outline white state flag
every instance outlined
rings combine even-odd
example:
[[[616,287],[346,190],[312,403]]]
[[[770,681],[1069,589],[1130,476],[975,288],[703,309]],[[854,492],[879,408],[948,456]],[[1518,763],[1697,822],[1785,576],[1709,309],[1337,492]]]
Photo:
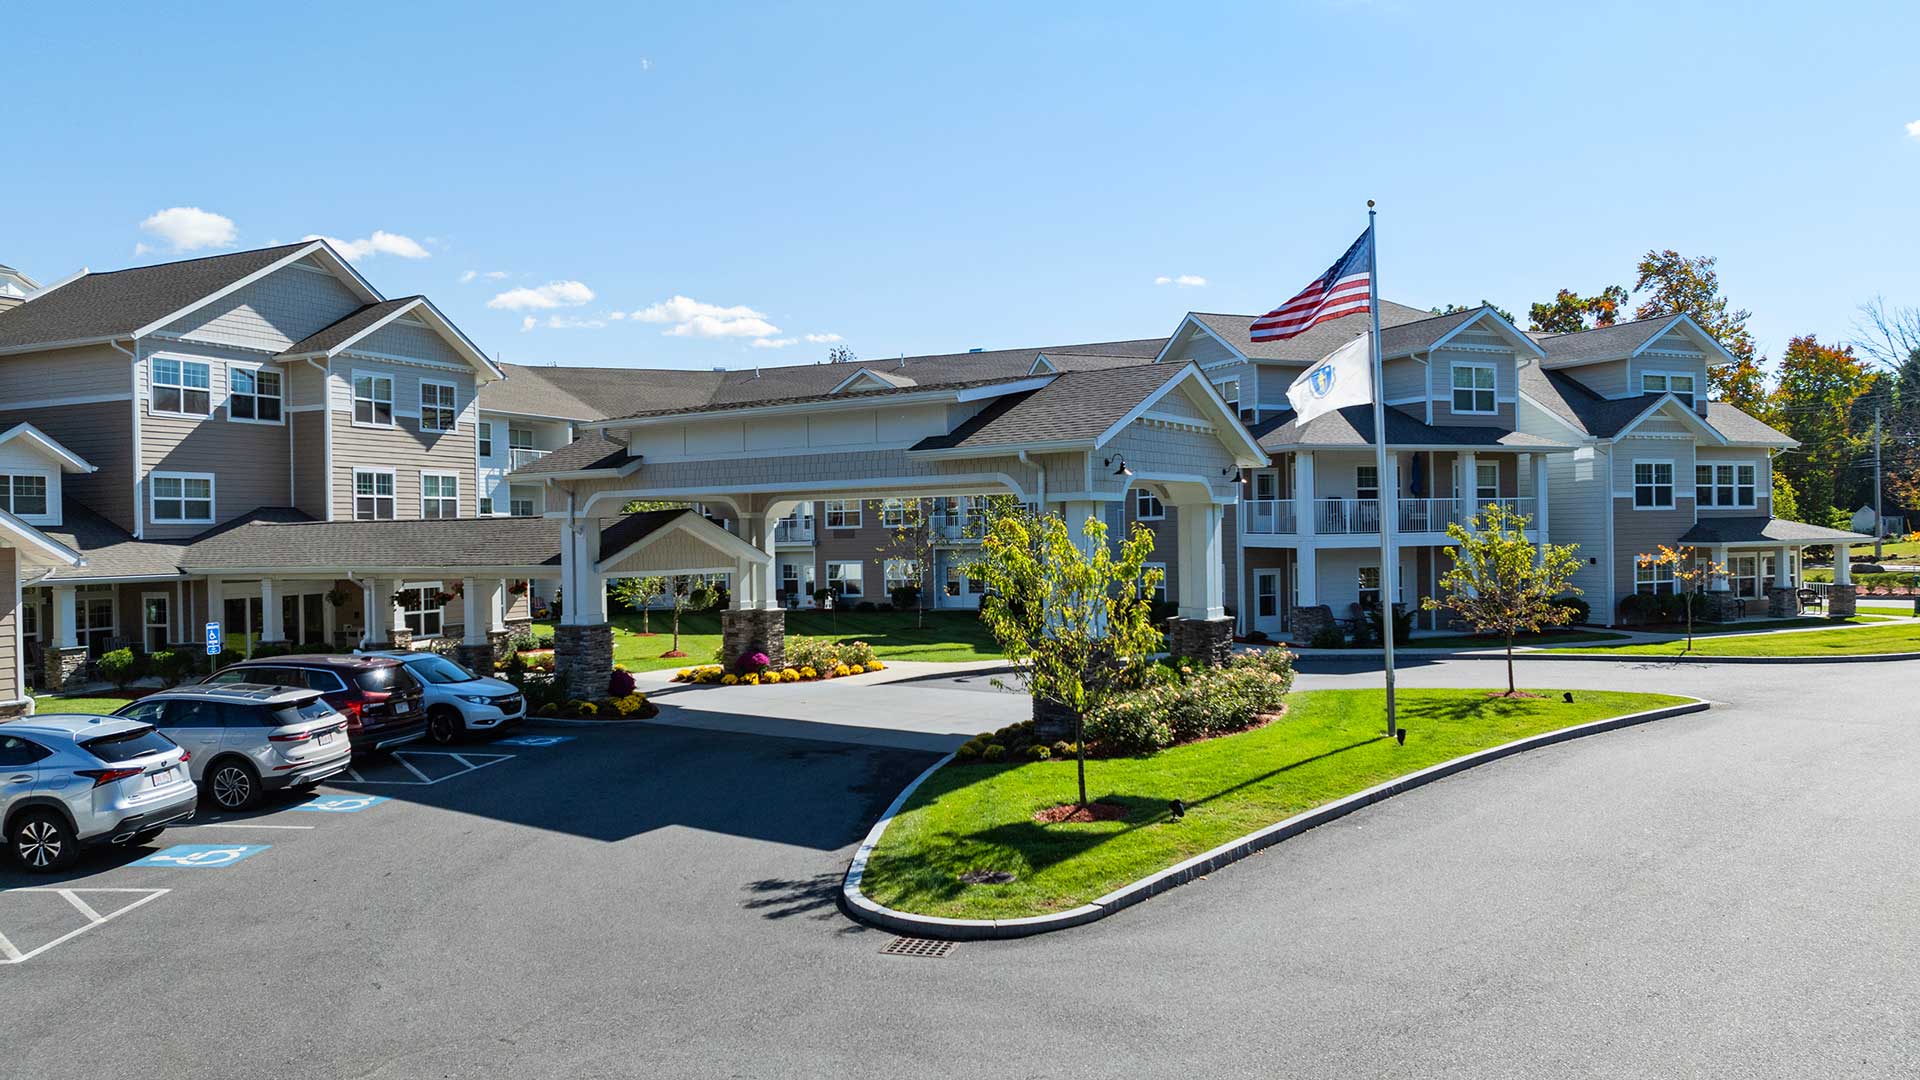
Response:
[[[1304,424],[1325,413],[1349,406],[1370,404],[1373,400],[1369,344],[1371,335],[1363,333],[1311,366],[1288,387],[1287,396],[1296,413],[1296,423]]]

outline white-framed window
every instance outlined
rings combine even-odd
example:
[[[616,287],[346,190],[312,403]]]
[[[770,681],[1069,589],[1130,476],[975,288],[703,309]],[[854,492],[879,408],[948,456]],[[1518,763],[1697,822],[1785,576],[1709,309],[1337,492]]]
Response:
[[[1696,388],[1695,376],[1687,373],[1663,372],[1642,372],[1642,394],[1658,394],[1670,392],[1690,408],[1694,408]]]
[[[40,633],[40,607],[38,603],[28,600],[19,609],[21,616],[20,624],[23,637],[29,640],[38,640]]]
[[[1495,500],[1499,497],[1499,471],[1497,462],[1476,462],[1476,498],[1483,503]]]
[[[354,504],[354,518],[361,521],[378,520],[391,520],[395,518],[395,473],[391,470],[367,469],[354,469],[353,474]]]
[[[1141,580],[1145,581],[1145,572],[1156,570],[1160,571],[1159,580],[1152,590],[1151,599],[1157,602],[1165,602],[1167,598],[1167,567],[1165,563],[1142,563],[1143,576]]]
[[[491,458],[494,452],[493,443],[493,424],[489,422],[479,422],[477,426],[478,454],[484,458]]]
[[[492,516],[494,513],[494,499],[490,497],[483,497],[478,500],[478,514],[481,516]]]
[[[1675,582],[1672,565],[1657,563],[1648,564],[1636,562],[1635,577],[1635,588],[1638,593],[1669,594],[1675,592]]]
[[[509,427],[509,449],[534,450],[534,432],[530,429]]]
[[[1378,466],[1365,465],[1356,467],[1355,498],[1361,500],[1376,500],[1380,498],[1379,475]]]
[[[1213,386],[1232,411],[1237,415],[1239,411],[1241,396],[1241,383],[1238,377],[1214,382]]]
[[[826,573],[827,586],[835,595],[850,598],[859,598],[864,594],[862,589],[864,565],[863,561],[831,561],[826,564]]]
[[[284,424],[283,380],[281,371],[228,366],[229,391],[228,420],[240,422]]]
[[[1674,464],[1670,461],[1644,461],[1636,460],[1633,464],[1634,488],[1634,508],[1639,509],[1667,509],[1675,506],[1674,476]]]
[[[438,637],[444,630],[444,608],[437,599],[441,583],[431,583],[426,585],[409,584],[398,590],[405,624],[415,637]]]
[[[393,426],[393,380],[391,376],[378,374],[356,372],[353,377],[354,407],[354,425],[389,427]]]
[[[1362,608],[1377,607],[1381,599],[1381,575],[1379,566],[1360,566],[1357,572],[1357,600]]]
[[[457,518],[459,514],[459,483],[457,473],[422,471],[421,476],[421,518],[426,519],[440,519]]]
[[[1752,508],[1757,506],[1757,466],[1750,463],[1702,463],[1696,465],[1696,504],[1702,508]]]
[[[849,529],[861,527],[863,518],[862,502],[856,500],[826,500],[824,511],[827,529]]]
[[[49,515],[48,490],[48,476],[32,474],[0,474],[0,509],[24,518],[43,517]]]
[[[918,585],[922,581],[918,561],[905,559],[887,559],[883,565],[883,574],[886,591],[890,594],[894,589],[910,585]]]
[[[427,380],[419,382],[420,431],[452,431],[455,427],[457,414],[456,405],[456,389],[454,384]]]
[[[205,417],[211,413],[211,365],[205,362],[157,356],[150,360],[150,408],[151,412],[185,416]]]
[[[1762,591],[1773,586],[1777,581],[1778,564],[1776,554],[1763,554],[1760,558],[1760,587]],[[1790,560],[1788,568],[1789,584],[1796,589],[1799,585],[1800,579],[1798,560]]]
[[[906,517],[906,504],[904,499],[890,498],[882,501],[880,515],[880,523],[884,528],[895,529],[901,528],[905,525]]]
[[[531,517],[535,515],[534,500],[531,496],[511,496],[509,500],[509,515],[516,517]]]
[[[1474,362],[1456,362],[1451,365],[1452,411],[1457,414],[1491,414],[1497,412],[1496,395],[1496,370],[1493,364]]]
[[[1763,591],[1759,558],[1756,554],[1730,555],[1727,563],[1729,587],[1734,595],[1743,598],[1757,598],[1764,595]]]
[[[215,475],[199,473],[152,473],[149,478],[150,502],[150,518],[154,523],[173,524],[213,523]]]
[[[1153,493],[1143,488],[1136,490],[1136,520],[1162,520],[1165,516],[1165,509],[1161,499]]]

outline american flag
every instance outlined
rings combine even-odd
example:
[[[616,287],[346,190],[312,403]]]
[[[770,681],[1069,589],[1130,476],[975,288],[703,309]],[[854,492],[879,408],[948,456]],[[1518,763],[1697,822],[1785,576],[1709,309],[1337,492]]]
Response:
[[[1291,299],[1252,323],[1249,337],[1255,342],[1282,340],[1296,336],[1321,322],[1370,310],[1372,259],[1372,232],[1370,228],[1361,235],[1333,265]]]

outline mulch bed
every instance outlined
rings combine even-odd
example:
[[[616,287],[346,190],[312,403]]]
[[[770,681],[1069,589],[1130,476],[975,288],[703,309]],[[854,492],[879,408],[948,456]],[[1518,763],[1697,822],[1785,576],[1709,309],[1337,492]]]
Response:
[[[1087,823],[1106,821],[1124,820],[1127,815],[1127,808],[1116,804],[1096,802],[1084,807],[1074,804],[1066,804],[1037,811],[1033,816],[1036,821],[1045,824],[1070,823]]]

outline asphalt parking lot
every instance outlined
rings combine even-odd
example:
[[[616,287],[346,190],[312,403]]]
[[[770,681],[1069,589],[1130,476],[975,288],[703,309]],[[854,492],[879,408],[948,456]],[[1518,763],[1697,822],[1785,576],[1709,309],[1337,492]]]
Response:
[[[1374,807],[1085,930],[1015,942],[963,944],[941,959],[883,955],[890,936],[847,923],[832,899],[853,844],[932,752],[846,739],[801,720],[760,733],[694,727],[690,708],[667,724],[532,726],[516,741],[409,752],[326,788],[307,810],[281,800],[243,818],[203,817],[141,851],[91,859],[54,880],[0,870],[0,931],[23,962],[0,964],[8,1009],[5,1075],[93,1078],[127,1068],[163,1077],[1038,1076],[1902,1076],[1919,1060],[1920,958],[1907,946],[1920,926],[1920,798],[1911,728],[1914,675],[1878,664],[1777,668],[1529,663],[1521,677],[1535,686],[1659,685],[1714,698],[1714,711],[1527,754]],[[1407,669],[1407,685],[1485,685],[1496,672],[1483,662],[1446,661]],[[1367,684],[1365,664],[1325,665],[1302,677],[1302,687]],[[925,693],[992,689],[930,681]]]

